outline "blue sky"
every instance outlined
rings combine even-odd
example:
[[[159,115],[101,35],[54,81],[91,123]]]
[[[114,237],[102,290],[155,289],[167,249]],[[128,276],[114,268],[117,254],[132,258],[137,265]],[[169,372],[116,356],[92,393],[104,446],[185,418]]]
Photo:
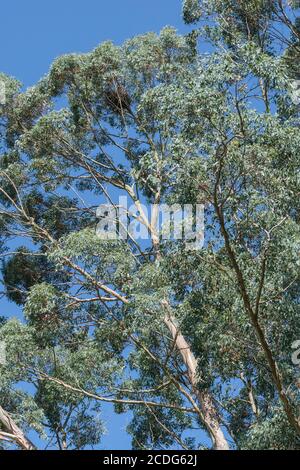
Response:
[[[187,31],[181,17],[181,0],[53,0],[45,2],[38,0],[9,0],[1,3],[1,15],[2,19],[0,33],[1,52],[0,57],[0,70],[19,79],[26,87],[32,85],[47,72],[53,60],[61,54],[73,52],[87,52],[103,41],[109,39],[118,44],[131,37],[149,31],[159,32],[165,25],[173,25],[182,33]],[[115,416],[110,406],[105,406],[103,418],[107,423],[109,433],[104,439],[100,447],[112,449],[130,448],[130,438],[126,435],[125,428],[129,420],[129,415]],[[0,314],[9,316],[17,313],[16,306],[2,301]]]
[[[149,31],[159,31],[164,25],[172,25],[182,32],[186,31],[181,16],[181,0],[53,0],[44,2],[40,0],[9,0],[1,3],[1,17],[0,42],[1,46],[0,65],[0,70],[19,79],[27,86],[35,83],[41,76],[47,72],[52,61],[58,56],[65,53],[89,51],[104,40],[110,39],[119,44],[129,37]]]

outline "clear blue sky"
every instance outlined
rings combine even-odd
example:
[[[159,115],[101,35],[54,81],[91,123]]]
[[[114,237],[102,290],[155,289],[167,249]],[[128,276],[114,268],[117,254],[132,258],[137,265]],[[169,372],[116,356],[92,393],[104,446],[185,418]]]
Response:
[[[89,51],[104,40],[110,39],[118,44],[135,35],[150,31],[159,31],[164,25],[172,25],[182,32],[186,31],[181,16],[181,6],[182,0],[50,0],[46,1],[38,0],[9,0],[1,3],[1,15],[0,42],[1,46],[0,65],[0,70],[21,80],[26,86],[34,84],[41,76],[47,72],[52,61],[58,56],[65,53]]]
[[[159,32],[162,27],[169,25],[175,26],[179,32],[187,32],[181,17],[181,8],[182,0],[50,0],[46,1],[38,0],[9,0],[1,3],[1,15],[0,42],[1,46],[0,65],[0,71],[16,77],[27,87],[34,84],[39,78],[47,72],[53,60],[58,56],[65,53],[89,51],[101,42],[109,39],[118,44],[135,35],[150,31]],[[103,441],[101,448],[122,449],[130,448],[130,439],[126,435],[125,428],[129,420],[128,415],[115,416],[107,405],[104,410],[104,417],[107,422],[109,434]],[[17,309],[15,305],[2,302],[0,314],[9,316],[17,313]]]

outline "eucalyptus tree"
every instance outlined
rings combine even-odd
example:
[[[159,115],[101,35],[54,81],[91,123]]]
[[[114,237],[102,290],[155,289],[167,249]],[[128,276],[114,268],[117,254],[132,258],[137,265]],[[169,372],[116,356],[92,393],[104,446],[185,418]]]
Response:
[[[186,23],[199,26],[200,34],[210,40],[215,46],[222,43],[231,49],[235,49],[238,57],[238,46],[246,42],[255,44],[262,51],[278,55],[285,54],[293,70],[297,69],[297,73],[299,77],[299,60],[300,46],[299,11],[300,5],[298,0],[243,0],[239,1],[231,0],[183,0],[183,17]]]
[[[0,403],[3,408],[0,436],[26,448],[32,448],[24,433],[33,429],[51,446],[80,449],[99,444],[104,428],[100,405],[113,402],[116,413],[129,412],[132,419],[128,427],[134,448],[256,448],[295,449],[300,447],[299,395],[290,347],[300,336],[299,307],[299,171],[298,156],[300,147],[298,109],[289,97],[290,69],[285,56],[271,52],[271,35],[268,48],[263,49],[254,37],[239,40],[240,20],[235,18],[234,42],[223,35],[221,2],[185,2],[185,18],[194,24],[201,17],[203,4],[210,6],[214,24],[205,34],[216,46],[211,54],[199,54],[191,37],[181,37],[171,28],[137,37],[118,47],[107,41],[88,54],[72,54],[58,58],[42,81],[24,92],[16,80],[3,75],[7,98],[1,108],[1,228],[5,295],[21,307],[25,321],[14,319],[2,322],[0,338],[6,344],[6,362],[1,365]],[[165,240],[157,230],[158,212],[146,213],[149,205],[205,205],[206,235],[203,249],[193,249],[185,240]],[[138,220],[139,230],[126,233],[112,239],[97,235],[97,207],[105,201],[117,212],[117,197],[124,194],[136,209],[125,214],[129,221]],[[150,239],[142,242],[137,235],[145,229]],[[268,1],[262,16],[271,16]],[[6,415],[14,425],[8,429]]]

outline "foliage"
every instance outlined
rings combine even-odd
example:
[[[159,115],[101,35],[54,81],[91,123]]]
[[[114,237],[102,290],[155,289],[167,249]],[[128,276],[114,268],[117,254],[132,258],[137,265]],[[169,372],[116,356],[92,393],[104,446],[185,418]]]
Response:
[[[11,319],[0,325],[0,338],[7,345],[7,364],[0,365],[0,403],[25,431],[35,429],[50,447],[82,449],[99,444],[105,428],[101,415],[101,402],[113,403],[116,413],[130,412],[132,418],[128,428],[134,448],[204,448],[207,441],[210,448],[273,449],[296,449],[300,448],[299,393],[296,384],[296,371],[291,361],[292,343],[300,337],[299,306],[299,108],[290,99],[291,51],[297,53],[297,28],[279,2],[184,1],[184,21],[195,25],[202,16],[206,20],[198,33],[214,45],[211,54],[195,53],[195,43],[170,28],[133,38],[120,47],[106,41],[88,54],[70,54],[57,59],[46,76],[37,85],[24,92],[15,80],[7,77],[7,103],[0,108],[2,154],[0,164],[1,229],[3,261],[3,280],[6,296],[22,307],[23,320]],[[201,250],[188,250],[184,242],[160,240],[142,209],[142,204],[205,204],[206,228],[205,247]],[[148,242],[132,239],[103,240],[96,235],[96,207],[103,202],[114,202],[119,194],[127,195],[149,233]],[[275,21],[283,23],[287,45],[282,53],[274,34]]]

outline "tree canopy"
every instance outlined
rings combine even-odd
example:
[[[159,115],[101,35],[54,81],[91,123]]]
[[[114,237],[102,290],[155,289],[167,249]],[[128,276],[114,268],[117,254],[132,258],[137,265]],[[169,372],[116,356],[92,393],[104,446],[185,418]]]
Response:
[[[6,345],[6,362],[0,365],[0,441],[5,449],[13,444],[25,449],[36,448],[33,431],[51,448],[82,449],[98,445],[106,428],[101,413],[103,403],[112,403],[116,413],[130,413],[129,432],[134,449],[300,449],[299,393],[296,369],[291,359],[293,342],[300,338],[299,303],[300,193],[299,164],[300,144],[298,103],[293,98],[293,83],[299,78],[299,22],[292,7],[283,1],[184,0],[182,17],[194,29],[186,36],[180,36],[172,27],[132,38],[119,47],[108,41],[86,54],[70,54],[57,58],[47,75],[26,91],[15,78],[1,74],[6,89],[5,103],[0,105],[1,143],[0,172],[0,222],[3,294],[22,309],[23,319],[5,318],[0,322],[0,340]],[[190,249],[184,240],[166,240],[157,233],[157,213],[149,218],[143,207],[153,204],[205,205],[205,243],[202,249]],[[117,196],[125,194],[137,210],[127,218],[138,219],[150,235],[147,243],[129,234],[128,238],[104,239],[97,235],[97,207],[104,202],[115,205]],[[209,52],[202,52],[202,44],[210,44]]]

